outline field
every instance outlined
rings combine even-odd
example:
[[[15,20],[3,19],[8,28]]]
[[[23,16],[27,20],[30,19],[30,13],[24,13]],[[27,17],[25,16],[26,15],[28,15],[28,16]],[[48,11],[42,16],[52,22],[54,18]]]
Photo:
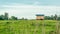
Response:
[[[46,20],[42,21],[38,20],[0,20],[0,34],[42,34],[45,30],[45,34],[51,34],[56,32],[56,21],[54,20]],[[44,25],[43,26],[43,24],[44,24]]]

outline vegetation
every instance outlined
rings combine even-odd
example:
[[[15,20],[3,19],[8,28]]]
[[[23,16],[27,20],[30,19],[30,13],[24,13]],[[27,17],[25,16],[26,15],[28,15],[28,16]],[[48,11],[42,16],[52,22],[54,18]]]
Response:
[[[18,18],[14,16],[11,16],[10,20],[17,20]]]
[[[17,17],[13,16],[12,15],[10,19],[8,13],[3,14],[5,15],[0,15],[0,20],[17,20]]]
[[[60,20],[60,16],[58,17],[55,13],[54,17],[53,15],[49,16],[47,16],[43,17],[46,19],[44,20],[29,20],[26,18],[27,19],[21,18],[19,21],[17,17],[13,16],[10,17],[10,19],[8,13],[5,13],[5,15],[0,15],[0,34],[42,34],[43,33],[42,30],[46,33],[44,34],[51,34],[56,33],[57,28],[56,27],[57,21],[56,21],[57,20],[55,19]],[[59,23],[60,21],[58,21]],[[44,25],[44,26],[43,27],[43,25]],[[45,29],[45,30],[44,31],[44,29]]]
[[[10,19],[8,13],[3,14],[5,15],[0,15],[0,20],[18,20],[18,18],[14,16],[11,16]],[[56,20],[56,18],[59,18],[57,20],[60,20],[60,15],[59,17],[56,13],[55,15],[48,16],[44,16],[45,20]],[[19,19],[21,20],[26,20],[28,19],[23,17],[21,18]]]
[[[53,15],[49,16],[45,16],[45,20],[57,20],[55,19],[60,20],[60,15],[59,17],[56,13],[53,17]]]
[[[1,20],[0,21],[0,34],[34,34],[35,28],[36,30],[36,25],[37,25],[37,27],[36,34],[42,34],[42,26],[43,28],[42,24],[44,23],[44,27],[45,31],[46,34],[51,34],[56,32],[56,21],[54,20],[46,20],[42,21],[38,20],[3,20],[5,21]],[[36,23],[37,23],[37,24],[36,24]]]
[[[4,20],[8,20],[9,16],[8,18],[8,13],[5,13],[4,18]]]

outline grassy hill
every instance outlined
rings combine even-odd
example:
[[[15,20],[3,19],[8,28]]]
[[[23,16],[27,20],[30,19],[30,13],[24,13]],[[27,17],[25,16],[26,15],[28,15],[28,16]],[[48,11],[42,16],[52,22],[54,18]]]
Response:
[[[56,30],[56,21],[54,20],[46,20],[42,21],[38,20],[0,20],[0,34],[35,34],[33,33],[38,34],[42,34],[43,32],[42,33],[43,28],[46,34],[52,34],[50,33],[54,31],[55,33]],[[43,25],[42,24],[44,24],[44,28]]]

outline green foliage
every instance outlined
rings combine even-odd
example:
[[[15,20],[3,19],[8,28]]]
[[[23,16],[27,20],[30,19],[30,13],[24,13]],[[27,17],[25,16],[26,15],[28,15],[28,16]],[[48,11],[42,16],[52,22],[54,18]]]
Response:
[[[0,20],[8,20],[8,13],[3,14],[5,15],[0,15]]]
[[[13,16],[11,16],[11,20],[17,20],[17,17]]]
[[[3,14],[5,15],[0,15],[0,20],[17,20],[19,19],[17,17],[13,16],[12,15],[10,19],[8,13]],[[49,16],[44,16],[45,20],[57,20],[55,19],[60,20],[60,16],[58,17],[56,13],[53,17],[53,15]],[[28,20],[29,19],[23,17],[18,20]]]
[[[54,15],[48,16],[43,17],[46,19],[44,20],[60,20],[60,16],[59,16],[56,14],[53,16]]]
[[[57,17],[58,19],[57,14],[55,14],[54,18],[56,21]]]
[[[34,34],[34,33],[36,26],[36,22],[38,26],[37,29],[36,34],[42,34],[42,27],[43,27],[42,25],[44,22],[45,26],[45,33],[48,34],[52,32],[53,30],[55,33],[56,27],[56,21],[52,20],[46,20],[42,21],[38,20],[39,21],[33,20],[8,20],[2,21],[1,19],[0,24],[0,34]]]
[[[0,20],[4,20],[4,15],[0,15]]]
[[[60,20],[60,16],[59,15],[58,20]]]
[[[4,18],[4,20],[8,20],[8,13],[5,13]]]

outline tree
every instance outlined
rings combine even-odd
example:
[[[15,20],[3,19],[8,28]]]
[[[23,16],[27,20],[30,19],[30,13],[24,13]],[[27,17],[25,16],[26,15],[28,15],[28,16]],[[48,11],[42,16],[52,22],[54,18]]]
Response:
[[[5,13],[4,18],[6,20],[8,20],[8,13]]]
[[[57,17],[58,19],[57,14],[55,14],[54,18],[56,21]]]
[[[0,20],[4,20],[3,19],[0,15]]]
[[[46,19],[44,20],[51,20],[51,18],[52,17],[48,16],[43,17]]]
[[[13,16],[11,16],[11,20],[17,20],[17,17]]]
[[[58,17],[58,20],[60,20],[60,17]]]
[[[20,20],[25,20],[23,16]]]
[[[54,16],[52,14],[51,16],[51,20],[54,20]]]
[[[4,15],[0,15],[0,20],[4,20]]]

